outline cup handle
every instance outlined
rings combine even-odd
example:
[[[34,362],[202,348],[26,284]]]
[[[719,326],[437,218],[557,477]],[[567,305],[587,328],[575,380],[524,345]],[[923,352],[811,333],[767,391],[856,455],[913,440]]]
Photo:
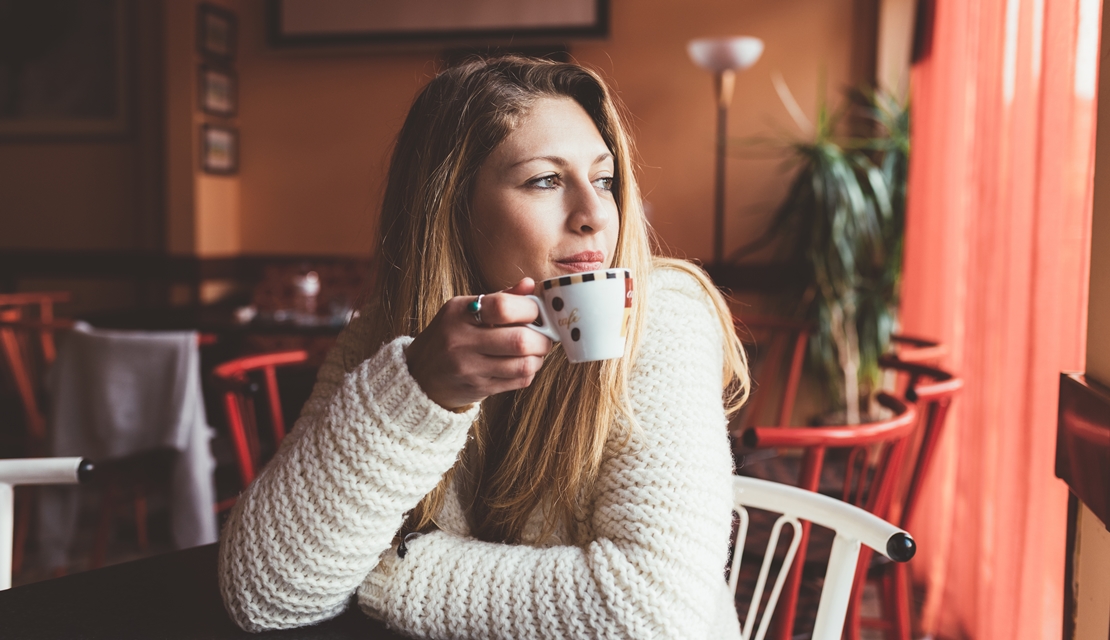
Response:
[[[530,323],[525,326],[547,337],[556,343],[562,341],[554,329],[554,323],[553,319],[549,317],[543,300],[535,295],[527,295],[526,297],[532,300],[538,307],[539,313],[539,317],[536,322],[541,324]]]

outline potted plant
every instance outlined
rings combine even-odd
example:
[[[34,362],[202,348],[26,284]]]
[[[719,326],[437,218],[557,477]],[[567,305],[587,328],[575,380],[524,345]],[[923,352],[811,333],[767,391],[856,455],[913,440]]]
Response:
[[[820,373],[833,398],[840,398],[847,424],[860,423],[860,399],[879,389],[878,356],[886,350],[896,323],[901,275],[906,181],[908,162],[908,111],[887,93],[858,91],[848,105],[832,113],[821,100],[811,139],[790,141],[785,145],[788,167],[796,172],[785,199],[777,208],[765,233],[733,254],[734,261],[778,240],[778,248],[807,267],[808,287],[804,294],[804,312],[816,328],[809,344],[809,364]],[[860,113],[867,135],[846,135],[841,133],[847,114]]]

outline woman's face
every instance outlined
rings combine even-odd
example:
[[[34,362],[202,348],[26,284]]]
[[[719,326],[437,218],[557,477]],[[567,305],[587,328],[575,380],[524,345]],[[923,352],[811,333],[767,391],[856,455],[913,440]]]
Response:
[[[527,275],[537,281],[566,274],[611,267],[619,232],[619,217],[614,195],[614,159],[586,110],[570,98],[540,98],[520,120],[518,125],[481,165],[473,189],[471,239],[484,283],[496,290],[508,288]]]

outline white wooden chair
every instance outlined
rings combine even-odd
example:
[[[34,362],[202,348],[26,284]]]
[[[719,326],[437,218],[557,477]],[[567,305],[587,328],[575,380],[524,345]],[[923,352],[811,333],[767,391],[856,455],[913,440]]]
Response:
[[[0,459],[0,590],[11,588],[11,574],[12,570],[14,486],[21,485],[72,484],[85,480],[92,471],[92,464],[79,457],[60,457],[52,458]]]
[[[812,640],[838,640],[842,635],[861,547],[865,545],[896,562],[907,562],[915,555],[916,547],[912,537],[906,532],[862,509],[836,499],[788,485],[748,477],[734,476],[734,509],[740,517],[728,584],[735,594],[749,523],[748,507],[782,514],[773,526],[760,568],[753,596],[741,628],[743,640],[764,640],[781,591],[799,544],[802,520],[833,530],[835,534],[817,611]],[[760,606],[782,529],[787,524],[793,527],[793,534],[782,565],[773,583],[770,595],[761,614]]]

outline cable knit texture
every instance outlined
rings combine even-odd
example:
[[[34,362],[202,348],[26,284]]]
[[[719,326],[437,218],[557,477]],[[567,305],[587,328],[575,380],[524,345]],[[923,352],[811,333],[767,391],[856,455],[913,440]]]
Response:
[[[367,355],[365,324],[353,322],[321,368],[317,384],[290,438],[233,510],[220,542],[220,582],[226,608],[239,626],[250,631],[306,625],[338,615],[356,590],[361,609],[405,634],[425,638],[740,638],[737,617],[723,575],[731,524],[731,458],[721,400],[722,334],[708,297],[692,277],[674,269],[660,269],[647,278],[647,326],[638,358],[629,376],[636,425],[628,438],[614,434],[615,454],[605,461],[589,500],[588,543],[573,547],[559,534],[542,546],[494,544],[471,538],[457,496],[449,495],[437,519],[442,530],[411,540],[403,560],[390,545],[402,519],[456,461],[478,409],[459,414],[446,411],[427,398],[408,372],[402,348],[412,339],[400,338]],[[543,514],[535,513],[528,530],[539,530]]]

